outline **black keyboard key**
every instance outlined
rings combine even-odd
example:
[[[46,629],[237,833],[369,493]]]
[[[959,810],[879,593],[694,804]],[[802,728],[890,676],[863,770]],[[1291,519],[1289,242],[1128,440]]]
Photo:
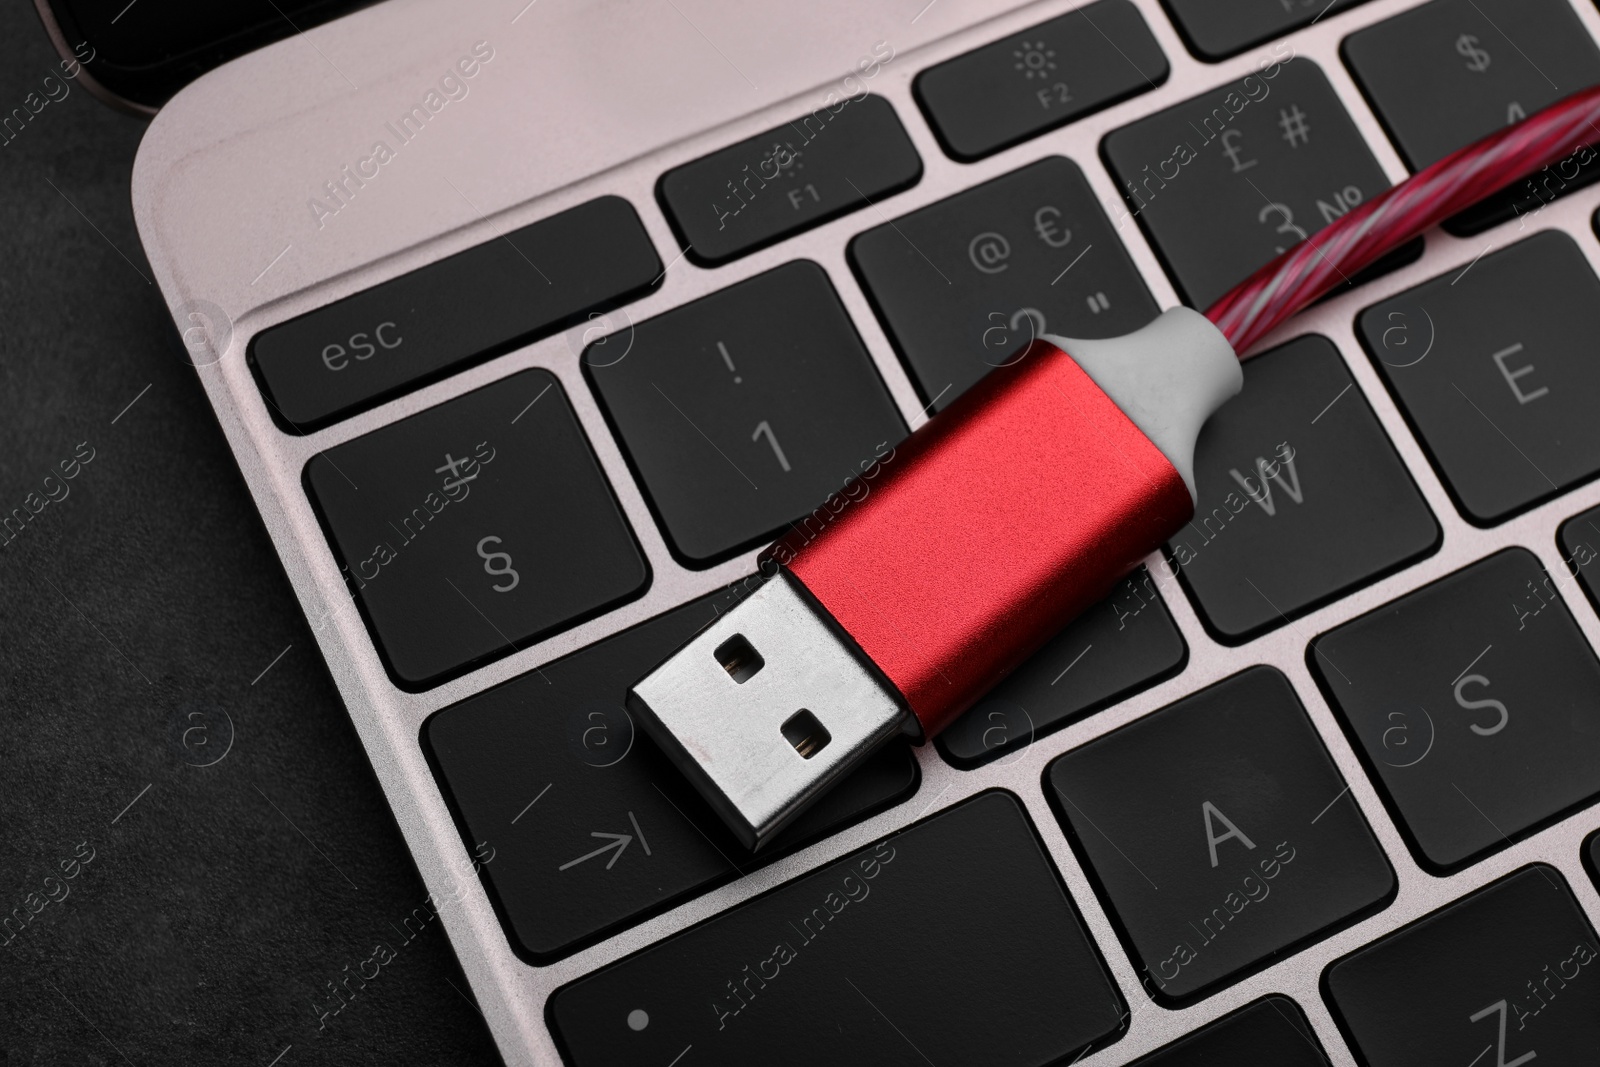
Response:
[[[1600,334],[1600,282],[1571,236],[1549,230],[1365,310],[1358,319],[1360,336],[1463,512],[1473,521],[1487,526],[1600,472],[1600,422],[1593,417],[1593,398],[1600,394],[1600,362],[1593,359],[1593,339]]]
[[[915,92],[946,152],[958,160],[975,160],[1153,88],[1165,80],[1170,67],[1142,17],[1129,0],[1102,0],[985,46],[922,72],[915,81]]]
[[[585,370],[615,427],[676,551],[692,565],[703,565],[765,541],[818,506],[851,478],[873,470],[907,431],[823,269],[808,261],[794,261],[637,325],[624,359],[598,343],[585,353]]]
[[[266,330],[252,340],[249,354],[270,407],[285,428],[304,433],[466,366],[560,329],[591,312],[616,306],[651,289],[663,268],[631,204],[620,198],[603,196]]]
[[[423,688],[489,658],[497,658],[643,593],[649,569],[556,378],[533,368],[318,454],[307,463],[305,480],[352,591],[392,677],[404,688]]]
[[[1592,605],[1600,609],[1600,506],[1582,513],[1564,523],[1560,529],[1558,539],[1568,569],[1577,579]]]
[[[668,1064],[689,1050],[696,1065],[903,1064],[933,1062],[964,1065],[1061,1063],[1112,1040],[1121,1030],[1124,1007],[1019,802],[1007,793],[991,792],[970,800],[557,991],[548,1010],[569,1062],[575,1065]]]
[[[970,768],[1019,752],[1032,741],[1176,673],[1186,660],[1186,646],[1148,572],[1142,568],[1121,583],[1108,598],[1070,624],[1038,652],[941,733],[936,742],[943,756],[957,767]]]
[[[1315,1038],[1311,1026],[1296,1003],[1287,997],[1273,995],[1256,1002],[1134,1063],[1131,1067],[1232,1067],[1236,1065],[1270,1065],[1274,1067],[1328,1067],[1329,1062]]]
[[[1195,519],[1169,543],[1168,551],[1207,626],[1225,642],[1239,642],[1296,617],[1433,550],[1440,530],[1332,343],[1310,335],[1244,362],[1245,390],[1208,421],[1197,443],[1195,474],[1199,500]]]
[[[423,734],[440,784],[458,820],[469,852],[486,843],[494,858],[480,868],[512,946],[535,964],[547,962],[760,865],[823,833],[869,815],[912,792],[919,777],[907,746],[893,745],[872,756],[755,859],[738,843],[682,776],[634,725],[623,704],[631,684],[738,600],[737,591],[705,597],[431,716]]]
[[[1354,7],[1364,0],[1164,0],[1190,47],[1200,57],[1211,60],[1223,59],[1257,44]]]
[[[1161,1002],[1182,1002],[1255,969],[1302,942],[1325,934],[1383,903],[1395,886],[1394,874],[1287,680],[1274,669],[1257,666],[1058,758],[1047,771],[1050,793],[1064,827],[1102,893],[1148,989]]]
[[[850,244],[850,258],[925,399],[941,410],[992,368],[1013,362],[1039,333],[1085,338],[1115,337],[1145,325],[1160,312],[1075,162],[1053,156],[861,234]]]
[[[1314,640],[1310,659],[1319,679],[1424,864],[1437,871],[1452,870],[1524,836],[1600,794],[1600,664],[1533,554],[1519,548],[1501,552]]]
[[[667,214],[694,261],[710,265],[728,261],[852,211],[916,184],[922,173],[922,163],[891,105],[880,96],[866,95],[819,108],[788,123],[665,173],[658,188]]]
[[[1600,82],[1600,52],[1567,0],[1435,0],[1351,35],[1344,43],[1345,58],[1408,165],[1416,171],[1579,90]],[[1600,174],[1592,149],[1578,159],[1543,171],[1457,217],[1448,228],[1457,233],[1476,233],[1594,181]]]
[[[1203,310],[1268,261],[1388,187],[1388,181],[1322,71],[1310,60],[1297,59],[1275,65],[1110,133],[1103,143],[1104,152],[1133,212],[1141,221],[1187,303]]]
[[[1587,1065],[1600,1062],[1600,951],[1595,932],[1556,869],[1541,864],[1524,869],[1331,965],[1323,978],[1328,997],[1367,1067],[1416,1067],[1420,1064],[1458,1064],[1464,1067]]]

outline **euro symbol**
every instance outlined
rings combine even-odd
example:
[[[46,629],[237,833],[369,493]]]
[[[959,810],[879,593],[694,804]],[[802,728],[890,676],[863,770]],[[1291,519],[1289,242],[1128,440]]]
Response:
[[[1053,248],[1061,248],[1070,243],[1072,236],[1070,229],[1057,229],[1056,222],[1061,216],[1061,212],[1053,206],[1046,206],[1038,209],[1034,214],[1035,232],[1042,241]]]

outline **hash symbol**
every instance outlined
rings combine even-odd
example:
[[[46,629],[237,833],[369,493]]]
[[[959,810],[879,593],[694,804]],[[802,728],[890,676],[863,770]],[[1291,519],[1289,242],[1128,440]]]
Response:
[[[1296,104],[1291,111],[1280,109],[1280,127],[1284,132],[1284,138],[1291,147],[1297,147],[1301,144],[1309,143],[1309,125],[1305,114]]]

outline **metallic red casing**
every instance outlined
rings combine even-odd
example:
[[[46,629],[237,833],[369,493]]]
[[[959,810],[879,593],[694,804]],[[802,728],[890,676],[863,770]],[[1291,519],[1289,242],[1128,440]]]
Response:
[[[1180,475],[1164,455],[1067,354],[1037,340],[1015,365],[993,371],[856,483],[768,550],[768,556],[784,563],[902,694],[929,736],[939,731],[1082,611],[1091,606],[1192,516],[1192,499]]]

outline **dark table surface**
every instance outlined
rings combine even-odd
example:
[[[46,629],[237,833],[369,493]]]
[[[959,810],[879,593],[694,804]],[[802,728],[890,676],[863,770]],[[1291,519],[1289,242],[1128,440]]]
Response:
[[[0,934],[0,1064],[454,1064],[499,1062],[441,926],[432,924],[338,1014],[319,1026],[320,1004],[426,894],[151,278],[131,217],[128,177],[145,122],[112,111],[70,81],[0,152],[0,515],[48,501],[0,552],[0,917],[22,916]],[[44,94],[58,61],[30,4],[15,0],[0,7],[0,116]],[[57,464],[90,454],[71,480],[61,480]]]

